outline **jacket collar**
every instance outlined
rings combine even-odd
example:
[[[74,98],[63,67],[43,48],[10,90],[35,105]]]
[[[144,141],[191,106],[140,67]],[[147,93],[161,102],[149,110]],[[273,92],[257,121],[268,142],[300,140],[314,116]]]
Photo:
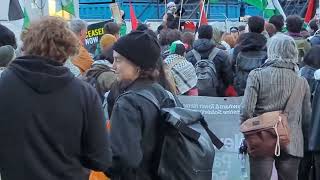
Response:
[[[126,91],[142,89],[142,88],[152,84],[154,83],[154,81],[147,79],[143,78],[139,78],[133,81],[124,81],[120,82],[120,88],[121,92],[126,92]]]

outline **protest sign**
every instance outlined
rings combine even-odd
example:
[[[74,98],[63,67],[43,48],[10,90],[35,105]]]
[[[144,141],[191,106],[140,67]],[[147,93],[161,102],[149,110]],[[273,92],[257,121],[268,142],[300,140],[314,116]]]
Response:
[[[208,123],[209,127],[225,144],[221,150],[216,150],[216,152],[213,170],[213,180],[237,180],[248,179],[249,171],[247,158],[245,164],[246,167],[245,172],[241,171],[241,160],[238,154],[238,150],[242,141],[243,137],[239,130],[240,123],[239,120],[241,97],[227,97],[229,98],[213,97],[189,96],[180,96],[179,99],[183,105],[187,108],[193,109],[201,112],[204,116]]]
[[[86,49],[93,55],[94,55],[98,44],[100,42],[100,38],[104,35],[104,25],[107,23],[113,21],[111,20],[107,21],[105,21],[97,23],[91,24],[88,26],[87,35],[85,40],[85,44],[84,44]]]

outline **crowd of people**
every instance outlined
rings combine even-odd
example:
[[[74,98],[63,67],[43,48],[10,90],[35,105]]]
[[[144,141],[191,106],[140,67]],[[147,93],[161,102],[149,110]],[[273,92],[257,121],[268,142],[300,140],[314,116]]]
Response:
[[[125,35],[120,33],[120,25],[109,21],[104,28],[105,33],[101,38],[99,44],[100,50],[91,55],[84,47],[88,23],[77,18],[69,23],[59,17],[44,17],[32,23],[21,35],[22,45],[17,45],[15,35],[5,26],[0,25],[0,122],[0,175],[2,179],[64,179],[73,180],[88,179],[91,170],[102,172],[112,179],[124,179],[155,180],[160,179],[157,173],[159,157],[159,144],[164,134],[160,131],[159,110],[152,102],[131,92],[146,90],[153,94],[162,105],[171,105],[167,100],[176,95],[225,97],[230,96],[243,96],[240,112],[241,122],[264,113],[284,109],[294,88],[299,88],[300,94],[295,97],[295,103],[289,113],[290,143],[286,149],[281,149],[280,157],[250,157],[250,180],[270,180],[274,162],[280,180],[304,180],[312,174],[316,179],[320,177],[320,112],[316,110],[320,105],[320,58],[320,34],[318,30],[318,20],[311,20],[309,31],[303,28],[303,20],[298,16],[289,16],[285,19],[280,15],[273,16],[268,21],[258,16],[250,17],[246,25],[231,28],[226,31],[210,25],[195,25],[185,21],[184,28],[180,28],[173,14],[168,13],[156,31],[151,30],[147,24],[140,24],[136,29]]]

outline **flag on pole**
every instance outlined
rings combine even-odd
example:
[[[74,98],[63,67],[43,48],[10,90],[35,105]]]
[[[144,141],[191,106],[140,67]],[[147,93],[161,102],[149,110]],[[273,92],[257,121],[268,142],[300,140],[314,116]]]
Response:
[[[24,17],[23,22],[23,29],[25,29],[29,27],[30,25],[30,19],[28,13],[26,9],[26,7],[24,7],[23,13]]]
[[[136,30],[138,26],[138,21],[135,15],[135,12],[133,7],[131,1],[129,2],[130,6],[130,16],[131,20],[132,30]]]
[[[204,1],[202,0],[200,0],[200,7],[199,5],[200,13],[200,26],[203,25],[208,25],[208,19],[207,19],[204,7]]]
[[[244,2],[253,6],[254,6],[262,11],[263,11],[265,17],[269,18],[274,15],[279,15],[281,14],[285,19],[286,17],[286,16],[282,8],[280,2],[279,4],[279,0],[244,0]]]
[[[24,15],[22,10],[20,4],[19,0],[10,0],[8,15],[8,20],[10,21],[22,19],[24,16],[22,15]]]
[[[315,1],[317,0],[309,0],[308,3],[308,5],[307,10],[305,15],[304,20],[306,23],[310,23],[308,22],[313,18],[316,13],[316,3]]]
[[[72,0],[61,0],[61,4],[62,10],[63,10],[71,14],[71,15],[75,15],[74,1]]]

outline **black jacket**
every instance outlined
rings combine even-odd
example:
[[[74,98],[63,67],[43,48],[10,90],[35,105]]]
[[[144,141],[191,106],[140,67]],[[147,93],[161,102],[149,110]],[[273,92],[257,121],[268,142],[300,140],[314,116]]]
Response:
[[[315,90],[312,103],[312,112],[310,128],[309,139],[309,150],[314,151],[320,151],[320,84],[320,80],[317,80],[316,85],[317,83]]]
[[[105,130],[105,120],[99,97],[93,88],[80,80],[76,79],[68,69],[57,62],[42,57],[32,56],[25,56],[15,60],[9,65],[8,69],[4,71],[0,80],[0,112],[1,116],[0,137],[0,171],[2,180],[34,179],[59,180],[87,180],[89,171],[85,168],[103,171],[107,169],[111,163],[111,155],[108,137]]]
[[[249,32],[250,33],[245,33],[240,35],[238,42],[239,40],[239,42],[234,49],[233,54],[232,60],[232,64],[234,65],[237,57],[240,52],[245,52],[256,51],[254,52],[261,51],[267,51],[267,47],[266,46],[267,40],[265,36],[261,34],[257,33]]]
[[[222,50],[221,50],[214,59],[213,61],[215,65],[219,82],[218,93],[219,96],[224,96],[224,92],[227,86],[232,84],[233,78],[232,67],[229,60],[229,56]],[[215,46],[213,42],[211,40],[207,39],[199,39],[194,42],[193,47],[201,56],[204,59],[208,58],[210,54]],[[191,51],[186,54],[186,59],[194,65],[195,65],[197,61],[192,52]]]
[[[110,173],[111,179],[122,180],[156,180],[160,178],[157,175],[157,169],[160,152],[159,143],[161,138],[160,133],[159,111],[151,102],[144,98],[132,93],[120,95],[113,107],[111,118],[111,144],[113,155],[113,164]],[[138,79],[132,84],[124,90],[125,92],[130,91],[136,91],[142,89],[146,89],[153,93],[161,103],[162,102],[169,97],[168,96],[164,89],[159,85],[147,80]]]
[[[267,58],[266,46],[267,40],[262,34],[254,33],[249,32],[251,33],[246,33],[241,35],[240,37],[239,44],[235,47],[232,61],[232,65],[235,73],[234,86],[239,96],[243,96],[246,85],[247,79],[250,72],[251,71],[262,66]]]

